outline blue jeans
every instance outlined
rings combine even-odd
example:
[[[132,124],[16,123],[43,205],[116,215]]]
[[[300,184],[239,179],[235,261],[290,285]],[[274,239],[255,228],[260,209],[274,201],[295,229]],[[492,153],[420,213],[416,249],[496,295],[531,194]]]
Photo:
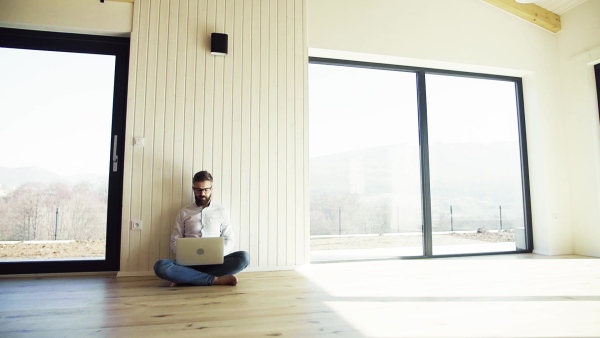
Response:
[[[155,274],[162,279],[179,284],[187,284],[203,286],[213,285],[215,277],[230,275],[240,272],[248,266],[250,261],[250,257],[248,253],[244,251],[238,251],[224,256],[224,264],[197,266],[181,266],[176,264],[174,260],[162,259],[156,262],[154,266]]]

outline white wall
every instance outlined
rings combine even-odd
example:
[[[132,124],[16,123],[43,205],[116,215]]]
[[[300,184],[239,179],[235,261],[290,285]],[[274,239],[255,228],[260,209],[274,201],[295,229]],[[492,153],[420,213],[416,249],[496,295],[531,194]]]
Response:
[[[557,36],[562,85],[561,89],[563,100],[563,113],[567,131],[566,143],[569,155],[566,161],[569,169],[570,201],[573,229],[574,253],[600,257],[600,196],[600,124],[593,65],[600,63],[600,1],[591,0],[561,16],[563,28]]]
[[[438,1],[434,0],[311,0],[308,4],[308,35],[309,55],[401,64],[406,65],[490,73],[523,77],[531,188],[531,194],[535,252],[552,255],[573,253],[569,186],[567,168],[569,157],[565,142],[564,114],[560,97],[560,77],[556,35],[482,1],[468,0]]]
[[[305,9],[303,0],[248,1],[244,0],[189,0],[169,1],[135,0],[134,9],[126,129],[121,274],[151,271],[156,259],[170,257],[169,239],[177,211],[183,206],[192,203],[191,179],[196,171],[207,170],[214,174],[213,199],[230,210],[238,249],[250,252],[252,268],[270,268],[302,265],[308,261],[308,175],[306,82],[307,54],[305,31]],[[229,53],[225,56],[210,55],[210,35],[213,31],[229,35]],[[130,231],[128,225],[131,219],[139,219],[144,222],[142,231]],[[145,137],[145,146],[133,146],[133,137]]]
[[[74,33],[115,36],[129,36],[132,25],[133,4],[124,2],[110,1],[102,3],[98,0],[0,0],[0,26],[3,27]]]

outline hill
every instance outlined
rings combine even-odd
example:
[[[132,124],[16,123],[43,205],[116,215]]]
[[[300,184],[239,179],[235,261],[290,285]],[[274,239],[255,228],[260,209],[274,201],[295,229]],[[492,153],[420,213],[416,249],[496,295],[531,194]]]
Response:
[[[90,182],[94,185],[106,184],[107,176],[104,176],[96,174],[84,174],[72,176],[62,176],[56,173],[36,167],[22,167],[18,168],[0,167],[0,190],[11,190],[25,183],[32,182],[54,183],[59,182],[69,184],[75,184],[84,181]]]

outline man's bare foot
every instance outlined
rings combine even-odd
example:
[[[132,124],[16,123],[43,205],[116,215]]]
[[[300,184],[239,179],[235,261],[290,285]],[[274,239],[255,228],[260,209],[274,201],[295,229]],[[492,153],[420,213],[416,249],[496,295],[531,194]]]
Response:
[[[170,287],[174,287],[178,285],[177,283],[171,282],[169,286]]]
[[[213,285],[230,285],[234,286],[237,285],[238,281],[237,277],[234,275],[226,275],[228,276],[215,277],[213,283]]]

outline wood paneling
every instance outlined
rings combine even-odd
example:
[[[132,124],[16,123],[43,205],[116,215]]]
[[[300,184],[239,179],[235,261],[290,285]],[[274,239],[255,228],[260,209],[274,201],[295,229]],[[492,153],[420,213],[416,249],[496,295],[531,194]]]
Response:
[[[125,158],[121,273],[150,272],[156,259],[170,257],[169,237],[177,211],[192,201],[191,178],[198,170],[209,170],[215,178],[213,195],[215,200],[230,210],[239,249],[250,252],[253,267],[271,267],[304,264],[308,256],[307,106],[306,101],[307,56],[304,0],[202,0],[158,1],[140,0],[134,2]],[[213,31],[229,34],[229,54],[225,56],[210,55],[210,35]],[[142,231],[129,231],[130,219],[143,220]],[[145,146],[134,146],[133,137],[145,137]]]

